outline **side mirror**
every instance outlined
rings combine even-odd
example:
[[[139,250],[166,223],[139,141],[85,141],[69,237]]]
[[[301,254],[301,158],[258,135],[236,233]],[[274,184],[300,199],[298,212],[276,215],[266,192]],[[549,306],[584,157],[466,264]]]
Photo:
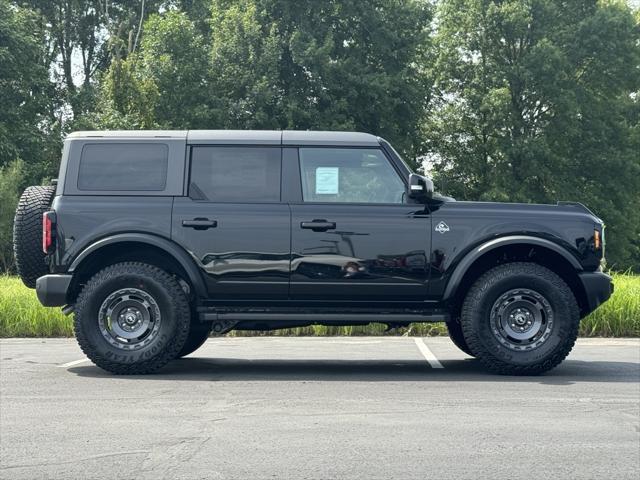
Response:
[[[432,198],[434,190],[434,186],[433,182],[430,178],[426,177],[416,174],[412,173],[409,177],[409,197],[418,201],[425,201]]]

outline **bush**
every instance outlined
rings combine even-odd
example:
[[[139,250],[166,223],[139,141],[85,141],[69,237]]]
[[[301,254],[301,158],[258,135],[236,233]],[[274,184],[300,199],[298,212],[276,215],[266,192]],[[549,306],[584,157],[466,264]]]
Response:
[[[23,172],[23,164],[21,160],[17,160],[0,169],[0,272],[10,272],[14,271],[15,261],[13,254],[12,242],[13,228],[13,220],[20,193],[19,186],[21,183]]]

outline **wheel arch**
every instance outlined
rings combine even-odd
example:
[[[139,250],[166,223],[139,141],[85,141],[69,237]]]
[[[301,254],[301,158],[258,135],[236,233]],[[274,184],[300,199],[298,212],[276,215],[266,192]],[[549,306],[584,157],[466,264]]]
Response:
[[[584,270],[577,258],[561,246],[549,240],[537,237],[521,235],[514,235],[499,238],[486,242],[467,253],[455,268],[448,282],[443,296],[443,300],[454,305],[460,305],[465,294],[476,279],[489,269],[498,264],[516,261],[526,261],[539,264],[549,269],[561,277],[573,291],[581,311],[586,313],[589,309],[585,291],[577,273]]]
[[[83,249],[74,259],[69,267],[68,272],[73,275],[73,279],[69,287],[68,298],[71,304],[79,292],[81,285],[97,271],[111,264],[127,261],[141,261],[152,264],[178,276],[189,283],[193,293],[199,297],[206,297],[206,287],[199,269],[194,260],[182,247],[167,239],[153,235],[138,233],[123,233],[100,239]]]

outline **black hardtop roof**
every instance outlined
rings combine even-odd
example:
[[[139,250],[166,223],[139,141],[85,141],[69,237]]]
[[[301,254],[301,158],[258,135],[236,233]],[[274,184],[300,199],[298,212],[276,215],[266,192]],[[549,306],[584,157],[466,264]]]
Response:
[[[125,131],[113,130],[109,131],[81,131],[72,133],[66,138],[71,139],[83,139],[127,140],[163,138],[178,140],[185,139],[187,144],[217,144],[290,145],[341,146],[379,146],[380,139],[373,135],[365,133],[355,132],[276,130],[133,130]]]

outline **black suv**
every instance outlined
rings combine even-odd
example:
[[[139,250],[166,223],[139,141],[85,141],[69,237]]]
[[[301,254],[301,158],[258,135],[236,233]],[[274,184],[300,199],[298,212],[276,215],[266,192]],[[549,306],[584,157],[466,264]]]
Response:
[[[81,348],[96,365],[117,374],[146,374],[200,347],[211,332],[222,334],[235,329],[265,330],[308,325],[355,325],[380,322],[394,328],[416,322],[446,322],[453,343],[494,372],[506,374],[537,374],[555,367],[567,356],[575,342],[580,320],[609,298],[612,290],[611,278],[603,273],[604,233],[602,221],[581,204],[565,202],[547,205],[464,202],[434,194],[431,180],[411,172],[392,146],[381,138],[363,133],[280,131],[113,131],[75,133],[66,138],[57,186],[27,188],[20,200],[15,219],[14,244],[19,274],[45,306],[62,306],[65,313],[75,313],[75,332]]]

